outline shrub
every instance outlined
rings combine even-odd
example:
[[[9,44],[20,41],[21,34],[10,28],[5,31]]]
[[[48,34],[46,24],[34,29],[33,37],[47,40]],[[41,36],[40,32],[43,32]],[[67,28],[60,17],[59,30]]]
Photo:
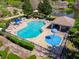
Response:
[[[0,23],[0,28],[5,28],[6,27],[6,23]]]
[[[21,40],[20,45],[21,46],[22,46],[32,51],[34,47],[34,45],[30,42],[25,40]]]
[[[71,1],[68,5],[69,8],[74,8],[74,3],[71,3]]]
[[[32,13],[31,16],[35,18],[40,18],[41,19],[45,18],[45,15],[41,13]]]
[[[7,38],[11,41],[17,44],[18,44],[23,47],[32,51],[34,49],[34,45],[30,42],[26,40],[21,40],[15,36],[11,35],[8,35]]]
[[[11,15],[9,11],[2,5],[0,5],[0,10],[2,13],[3,14],[2,17],[10,16]]]
[[[5,19],[7,20],[3,20],[2,23],[4,23],[8,24],[12,21],[9,19]]]
[[[11,21],[12,20],[4,20],[0,22],[0,28],[3,28],[4,31],[8,26]]]
[[[79,21],[77,20],[74,26],[74,27],[78,29],[79,32]]]
[[[51,16],[53,15],[48,15],[46,18],[47,20],[52,21],[57,17],[55,17]]]
[[[5,0],[6,3],[12,5],[14,7],[21,8],[22,4],[23,3],[19,0]]]
[[[38,16],[38,18],[42,19],[46,18],[46,15],[41,13],[39,13]]]
[[[77,32],[77,28],[74,28],[74,27],[70,29],[70,33],[74,33]]]

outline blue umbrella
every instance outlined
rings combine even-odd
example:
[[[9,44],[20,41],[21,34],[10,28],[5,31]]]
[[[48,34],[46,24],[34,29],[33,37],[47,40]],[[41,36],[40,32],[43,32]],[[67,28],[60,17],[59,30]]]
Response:
[[[51,28],[51,32],[55,33],[53,35],[54,37],[56,32],[57,33],[58,32],[57,29],[53,28],[52,30]]]
[[[56,33],[58,32],[57,29],[53,28],[52,30],[51,28],[51,32]]]
[[[17,23],[19,23],[23,20],[19,19],[15,19],[16,24]]]

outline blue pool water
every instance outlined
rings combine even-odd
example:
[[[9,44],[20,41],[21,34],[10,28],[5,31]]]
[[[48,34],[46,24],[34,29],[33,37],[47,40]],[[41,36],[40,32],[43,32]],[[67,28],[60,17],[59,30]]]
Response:
[[[46,37],[45,40],[47,43],[53,46],[58,46],[62,41],[61,37],[54,35],[50,35]]]
[[[42,31],[41,32],[41,27],[45,25],[46,24],[42,21],[31,21],[33,22],[29,22],[27,26],[19,31],[17,33],[18,36],[22,38],[30,38],[37,37]]]

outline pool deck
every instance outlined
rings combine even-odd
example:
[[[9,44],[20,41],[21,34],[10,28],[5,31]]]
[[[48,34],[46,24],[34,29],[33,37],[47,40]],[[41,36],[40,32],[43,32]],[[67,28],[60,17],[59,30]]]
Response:
[[[51,24],[51,22],[49,21],[44,20],[40,20],[40,21],[44,21],[46,23],[42,28],[43,32],[38,36],[34,38],[30,38],[25,40],[29,40],[29,41],[41,46],[45,48],[49,48],[47,47],[52,45],[50,45],[46,42],[45,41],[45,36],[53,34],[51,31],[51,29],[45,28]],[[24,20],[18,25],[14,25],[10,24],[8,28],[7,27],[6,31],[12,34],[17,36],[17,33],[16,35],[17,31],[18,31],[25,27],[26,25],[27,27],[26,23],[37,20],[35,19],[36,20],[29,19],[31,20]],[[66,33],[58,32],[56,35],[60,36],[62,39],[63,41],[63,38],[65,34]],[[38,19],[38,21],[39,21],[39,20]],[[61,44],[61,43],[60,42],[60,44]]]
[[[53,45],[48,44],[45,40],[45,37],[52,34],[53,36],[53,34],[50,29],[45,29],[39,36],[35,38],[27,39],[25,40],[28,40],[32,42],[41,46],[45,48],[49,48],[48,47]],[[61,37],[62,39],[63,42],[63,38],[65,34],[63,33],[57,33],[56,35]],[[61,43],[58,45],[61,45],[62,41]]]

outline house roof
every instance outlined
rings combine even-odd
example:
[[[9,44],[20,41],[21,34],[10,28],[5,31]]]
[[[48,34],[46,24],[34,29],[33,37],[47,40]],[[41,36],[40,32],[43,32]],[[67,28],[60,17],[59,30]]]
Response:
[[[66,1],[58,1],[56,4],[57,8],[67,8],[68,6],[68,2]]]
[[[58,17],[52,21],[55,25],[56,24],[66,26],[70,26],[70,27],[74,26],[75,20],[75,19],[70,18],[66,16],[60,16],[62,17]]]

